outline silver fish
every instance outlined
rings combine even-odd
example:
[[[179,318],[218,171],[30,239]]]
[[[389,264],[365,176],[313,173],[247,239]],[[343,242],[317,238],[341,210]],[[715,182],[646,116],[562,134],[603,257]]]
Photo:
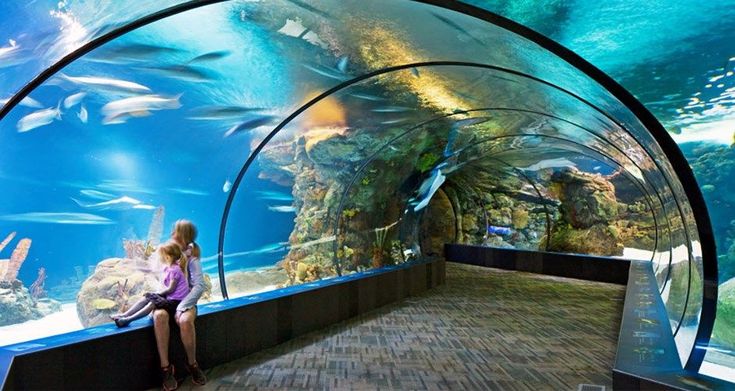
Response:
[[[17,124],[17,132],[26,132],[41,126],[49,124],[56,119],[60,120],[61,116],[60,105],[55,108],[49,108],[37,111],[27,115],[20,119]]]
[[[106,104],[101,108],[101,112],[106,116],[102,123],[109,123],[122,116],[137,115],[144,115],[152,111],[168,109],[177,109],[181,107],[180,98],[182,94],[171,97],[151,94],[153,95],[144,95],[121,99]]]
[[[346,55],[339,58],[337,63],[336,65],[336,69],[342,73],[346,73],[347,68],[348,64],[348,55],[347,57]]]
[[[249,113],[266,110],[265,108],[255,107],[233,106],[202,106],[189,111],[194,114],[186,118],[194,120],[210,120],[229,119],[235,117],[241,117]]]
[[[313,66],[305,64],[301,64],[306,68],[322,76],[341,81],[344,81],[348,79],[347,75],[334,69],[328,68],[321,66]]]
[[[224,183],[222,189],[223,192],[226,193],[230,191],[232,187],[232,183],[231,183],[228,178]]]
[[[144,93],[151,92],[150,88],[137,83],[116,79],[98,77],[84,76],[74,77],[62,74],[60,74],[60,78],[76,84],[84,85],[89,87],[117,91],[122,91],[136,93]]]
[[[208,81],[213,79],[212,77],[206,69],[190,65],[172,65],[170,66],[144,67],[137,67],[138,69],[142,69],[152,73],[171,78],[188,81]]]
[[[394,113],[405,112],[415,110],[412,108],[400,106],[384,106],[386,107],[381,107],[370,110],[373,112],[380,113]]]
[[[259,127],[271,124],[275,121],[277,117],[270,115],[257,115],[247,119],[243,122],[228,129],[224,135],[225,138],[237,132],[252,130]]]
[[[80,191],[80,193],[88,197],[98,199],[103,199],[108,200],[114,198],[114,195],[107,193],[91,189],[84,189]]]
[[[463,34],[470,38],[479,44],[484,46],[484,42],[479,39],[471,34],[466,30],[458,24],[449,19],[434,12],[430,12],[432,15],[450,27]]]
[[[118,198],[110,200],[92,204],[85,204],[73,198],[71,199],[80,206],[84,208],[100,210],[117,209],[115,210],[124,209],[128,209],[137,205],[142,204],[142,202],[136,199],[127,196],[123,196]]]
[[[69,224],[93,225],[108,224],[115,224],[115,222],[107,218],[91,214],[81,213],[60,213],[38,212],[31,212],[27,213],[4,215],[0,216],[0,220],[7,221],[32,222],[37,223]]]
[[[28,96],[25,96],[19,103],[20,106],[23,106],[33,108],[42,108],[43,106],[41,103],[34,99]],[[0,100],[0,106],[2,106],[8,103],[10,99],[9,97],[8,99],[6,99]]]
[[[296,211],[296,208],[293,206],[268,206],[269,211],[288,213],[292,213]]]
[[[86,124],[88,120],[88,113],[86,108],[83,104],[82,106],[81,104],[80,111],[77,115],[81,122]]]
[[[117,64],[122,64],[134,61],[141,61],[179,53],[181,50],[175,48],[153,45],[134,43],[111,47],[103,48],[85,57],[85,60],[102,63]]]
[[[350,93],[352,94],[348,94],[353,97],[370,101],[383,101],[386,99],[378,96],[361,93]]]
[[[64,109],[68,109],[80,103],[82,99],[86,96],[86,92],[78,92],[65,98],[63,102]]]
[[[232,52],[227,50],[223,50],[221,51],[215,51],[206,53],[196,57],[189,61],[189,63],[193,63],[213,61],[221,59],[226,57],[232,54]]]

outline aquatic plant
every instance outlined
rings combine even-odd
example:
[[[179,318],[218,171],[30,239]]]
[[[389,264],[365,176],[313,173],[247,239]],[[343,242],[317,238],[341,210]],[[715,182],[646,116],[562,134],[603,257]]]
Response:
[[[38,275],[36,280],[31,285],[29,289],[31,297],[36,300],[42,298],[46,297],[47,295],[44,289],[44,285],[46,276],[45,268],[42,267],[38,269]]]
[[[432,152],[428,152],[419,156],[418,160],[416,164],[416,169],[420,172],[425,172],[431,169],[439,159],[439,156],[438,156]]]

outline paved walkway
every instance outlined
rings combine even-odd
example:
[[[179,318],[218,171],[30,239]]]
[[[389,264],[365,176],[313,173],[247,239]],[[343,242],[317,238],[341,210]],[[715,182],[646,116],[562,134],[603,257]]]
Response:
[[[373,390],[403,389],[408,390],[577,390],[580,384],[604,385],[611,391],[611,373],[624,295],[624,287],[620,286],[448,263],[446,285],[420,296],[411,298],[207,371],[211,381],[204,387],[193,387],[189,379],[179,388],[185,390],[244,390],[306,389]]]

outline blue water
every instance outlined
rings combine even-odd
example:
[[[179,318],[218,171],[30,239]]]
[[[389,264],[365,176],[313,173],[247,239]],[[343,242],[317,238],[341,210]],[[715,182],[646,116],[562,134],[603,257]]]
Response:
[[[51,109],[65,98],[82,90],[90,93],[82,100],[90,116],[86,125],[77,116],[80,107],[62,111],[62,120],[21,133],[15,131],[18,120],[40,108],[16,107],[0,124],[0,240],[13,230],[19,235],[0,255],[0,259],[8,258],[20,237],[34,240],[19,277],[27,287],[35,280],[38,268],[46,267],[46,290],[76,275],[76,266],[85,273],[103,259],[123,256],[122,238],[146,238],[154,207],[165,206],[164,238],[177,218],[188,218],[198,225],[206,272],[215,274],[214,261],[228,183],[233,182],[248,156],[270,128],[265,127],[224,137],[233,121],[198,121],[186,119],[199,106],[211,104],[266,108],[266,113],[281,120],[316,92],[336,84],[334,64],[351,66],[344,53],[361,48],[338,47],[338,37],[322,34],[322,44],[278,33],[289,20],[317,30],[314,11],[296,7],[291,15],[272,21],[257,12],[260,2],[231,2],[166,19],[117,39],[111,46],[141,43],[173,49],[152,61],[136,61],[122,65],[90,61],[99,51],[63,69],[65,75],[108,77],[141,84],[168,98],[180,94],[181,109],[154,111],[151,116],[130,118],[125,124],[103,125],[102,106],[127,95],[51,80],[29,95]],[[735,126],[735,9],[729,0],[635,2],[616,0],[600,4],[586,0],[496,1],[467,1],[516,20],[565,45],[613,77],[645,104],[679,143],[692,165],[712,148],[732,145]],[[91,0],[4,2],[0,7],[0,50],[24,52],[22,57],[0,56],[0,99],[7,99],[34,76],[77,47],[111,28],[181,1],[96,2]],[[291,200],[264,199],[263,192],[276,192],[288,198],[293,189],[257,175],[264,170],[257,159],[235,196],[225,238],[225,254],[247,253],[238,257],[225,257],[228,272],[275,265],[285,254],[295,215],[268,207],[291,207]],[[695,169],[700,185],[718,185],[703,192],[712,213],[719,254],[724,257],[733,241],[731,223],[735,218],[735,202],[726,197],[735,187],[721,180],[735,174],[735,165],[723,165],[721,176]],[[199,55],[224,50],[231,54],[205,66],[211,80],[186,80],[158,76],[140,66],[182,65]],[[79,206],[122,197],[137,199],[147,209],[99,210]],[[588,159],[569,157],[580,170],[610,175],[614,169]],[[457,33],[467,42],[478,40],[478,29],[466,25],[467,31]],[[420,53],[395,53],[396,62],[420,59]],[[108,193],[108,199],[89,198],[90,191]],[[375,48],[377,58],[390,48]],[[398,5],[410,11],[414,3]],[[291,140],[286,137],[268,145]]]

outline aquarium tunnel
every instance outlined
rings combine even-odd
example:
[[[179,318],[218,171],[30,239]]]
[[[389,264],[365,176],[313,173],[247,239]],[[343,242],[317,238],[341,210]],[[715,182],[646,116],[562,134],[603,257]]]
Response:
[[[697,372],[705,359],[717,366],[732,366],[733,341],[719,337],[716,350],[709,347],[716,311],[718,280],[715,241],[705,201],[687,160],[659,121],[623,87],[582,58],[543,35],[481,8],[450,1],[241,1],[149,1],[82,8],[83,2],[8,4],[0,32],[0,99],[0,184],[0,259],[0,347],[108,323],[109,316],[155,286],[156,247],[168,238],[173,221],[185,217],[198,225],[204,273],[211,288],[202,300],[213,302],[442,255],[446,243],[643,260],[653,272],[682,367]],[[52,326],[24,327],[52,316]]]

